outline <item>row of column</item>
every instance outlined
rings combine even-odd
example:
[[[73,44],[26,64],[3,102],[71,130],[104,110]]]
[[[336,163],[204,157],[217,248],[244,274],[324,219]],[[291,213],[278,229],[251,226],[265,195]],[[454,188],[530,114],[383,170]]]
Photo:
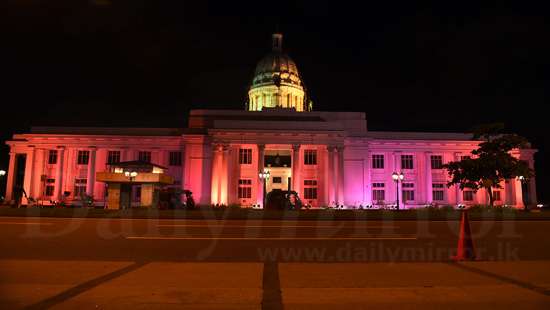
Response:
[[[25,173],[23,181],[23,188],[28,197],[42,197],[45,184],[43,178],[51,177],[55,178],[53,199],[58,200],[62,200],[64,191],[73,191],[73,184],[66,183],[78,172],[73,170],[75,165],[71,164],[77,161],[78,150],[66,151],[65,147],[60,146],[55,149],[57,152],[57,158],[54,175],[48,175],[46,169],[46,163],[48,159],[50,149],[37,148],[33,146],[29,146],[26,154],[25,169]],[[98,164],[97,159],[97,147],[93,146],[86,149],[89,153],[86,176],[86,195],[94,196],[96,184],[95,180],[97,167],[102,167],[106,164],[106,158],[107,154],[104,154],[105,159]],[[11,150],[7,177],[6,192],[6,200],[10,200],[14,199],[13,195],[17,166],[17,153]],[[130,150],[121,149],[121,161],[133,160],[137,158],[137,154],[131,155]],[[167,156],[165,151],[160,151],[161,160],[160,164],[166,166]]]
[[[233,160],[229,159],[231,155],[231,148],[226,144],[213,144],[213,151],[211,187],[211,204],[226,205],[232,202],[229,194],[231,181],[229,171],[232,171]],[[328,165],[326,182],[328,186],[327,194],[324,198],[328,204],[344,204],[344,148],[341,146],[327,146],[328,154]],[[291,182],[292,186],[292,190],[298,192],[299,196],[303,197],[302,174],[301,145],[297,144],[291,146],[292,150]],[[257,157],[254,159],[257,164],[258,173],[265,168],[265,144],[257,144]],[[256,180],[256,203],[262,205],[264,196],[263,182],[257,174],[252,178]],[[318,190],[323,184],[323,180],[318,172]],[[318,168],[322,166],[322,162],[318,162]],[[318,159],[322,158],[319,153]]]

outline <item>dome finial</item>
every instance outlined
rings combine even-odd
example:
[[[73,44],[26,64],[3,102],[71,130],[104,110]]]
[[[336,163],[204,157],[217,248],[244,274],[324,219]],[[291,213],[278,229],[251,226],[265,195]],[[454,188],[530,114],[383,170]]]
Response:
[[[274,33],[272,36],[273,43],[272,48],[273,51],[280,52],[282,51],[282,41],[283,35],[280,33]]]

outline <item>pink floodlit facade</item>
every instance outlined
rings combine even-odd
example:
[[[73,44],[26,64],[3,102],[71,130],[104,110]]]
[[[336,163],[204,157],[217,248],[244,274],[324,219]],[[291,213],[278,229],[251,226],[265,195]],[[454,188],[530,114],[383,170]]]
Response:
[[[96,204],[105,206],[107,185],[95,179],[98,172],[108,171],[108,164],[136,160],[150,162],[167,168],[165,172],[176,181],[170,186],[193,192],[196,203],[204,205],[231,205],[254,206],[263,205],[264,188],[258,173],[267,169],[271,174],[266,183],[266,191],[270,193],[291,190],[296,191],[304,202],[314,207],[332,206],[357,207],[383,207],[394,205],[398,199],[402,207],[409,208],[430,205],[471,205],[488,203],[486,191],[461,191],[457,186],[447,187],[448,176],[441,166],[447,162],[459,160],[477,147],[478,143],[466,134],[367,131],[366,113],[357,112],[326,112],[312,111],[313,105],[307,94],[296,64],[282,49],[282,34],[274,34],[272,51],[258,62],[249,92],[249,100],[244,111],[230,110],[191,110],[187,128],[33,128],[30,133],[16,134],[7,143],[10,147],[10,160],[7,178],[6,200],[13,200],[23,188],[26,195],[47,205],[50,201],[77,201],[85,194],[93,197]],[[501,189],[496,191],[496,204],[520,207],[536,203],[535,178],[527,180],[507,180]],[[516,150],[513,155],[533,166],[534,149]],[[394,171],[404,173],[399,192],[391,176]]]
[[[485,204],[489,202],[485,192],[467,193],[455,187],[445,187],[448,177],[440,165],[467,156],[478,144],[464,134],[367,131],[365,113],[343,112],[299,112],[275,109],[263,111],[207,110],[191,110],[189,118],[189,127],[184,129],[108,128],[33,128],[31,133],[17,134],[7,143],[10,147],[10,162],[7,178],[7,200],[13,199],[14,188],[20,183],[28,196],[47,204],[51,201],[60,200],[77,201],[83,192],[93,197],[96,204],[105,204],[105,184],[95,180],[96,173],[106,171],[110,161],[146,160],[168,168],[166,173],[174,178],[174,187],[192,191],[196,202],[203,205],[224,205],[237,204],[245,206],[262,205],[263,184],[257,173],[265,168],[272,172],[267,187],[268,191],[289,188],[296,191],[303,200],[315,207],[342,205],[349,207],[369,206],[380,207],[395,204],[397,198],[396,185],[392,178],[393,171],[403,172],[405,177],[400,186],[399,199],[405,209],[430,205]],[[535,180],[531,178],[525,185],[515,179],[506,181],[498,192],[496,204],[519,206],[536,203]],[[514,156],[527,161],[533,167],[533,149],[524,149],[514,152]],[[276,164],[277,158],[285,160],[287,164]]]

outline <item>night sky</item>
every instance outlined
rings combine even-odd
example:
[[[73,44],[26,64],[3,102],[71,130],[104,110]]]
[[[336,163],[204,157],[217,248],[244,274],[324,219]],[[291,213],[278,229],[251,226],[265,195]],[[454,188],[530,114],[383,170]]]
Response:
[[[284,34],[283,47],[295,61],[314,103],[314,110],[366,111],[369,130],[466,131],[475,125],[491,122],[505,122],[508,131],[526,136],[539,151],[537,155],[538,193],[543,200],[548,201],[550,138],[548,134],[548,115],[545,111],[550,83],[550,52],[548,8],[529,1],[515,1],[516,5],[496,4],[492,6],[468,5],[463,2],[439,1],[434,4],[417,5],[412,2],[372,1],[365,3],[338,1],[262,1],[248,2],[226,1],[132,1],[100,0],[81,1],[19,0],[0,3],[0,73],[3,77],[0,92],[1,111],[0,138],[2,145],[14,132],[26,132],[31,125],[184,127],[189,108],[243,109],[256,62],[270,50],[272,32],[278,29]],[[7,168],[8,147],[0,148],[0,168]]]

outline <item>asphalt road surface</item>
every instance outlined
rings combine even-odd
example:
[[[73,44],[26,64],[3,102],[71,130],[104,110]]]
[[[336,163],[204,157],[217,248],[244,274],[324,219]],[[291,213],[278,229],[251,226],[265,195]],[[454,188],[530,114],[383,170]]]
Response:
[[[478,261],[458,264],[450,261],[457,244],[459,225],[458,221],[351,221],[201,220],[14,218],[2,217],[0,221],[0,308],[54,309],[152,309],[340,309],[344,308],[395,309],[483,308],[514,309],[547,309],[550,305],[550,241],[548,237],[550,221],[470,221]]]
[[[290,261],[297,262],[434,261],[448,261],[455,251],[458,237],[458,221],[326,221],[190,220],[120,219],[0,218],[0,259],[47,259],[161,261],[220,261],[227,262]],[[470,221],[478,258],[484,260],[550,260],[550,221]]]

